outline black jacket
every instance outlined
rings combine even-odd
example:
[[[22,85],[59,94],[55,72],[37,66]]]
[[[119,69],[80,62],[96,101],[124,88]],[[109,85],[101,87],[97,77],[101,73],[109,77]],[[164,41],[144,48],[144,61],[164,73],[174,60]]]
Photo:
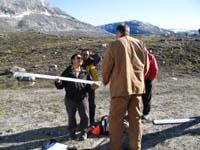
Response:
[[[74,101],[79,101],[83,100],[86,95],[86,94],[91,88],[92,87],[88,84],[81,83],[75,82],[66,81],[62,81],[59,83],[55,82],[55,87],[56,85],[57,89],[61,89],[65,88],[66,94],[66,96],[73,100]],[[72,66],[70,66],[60,75],[63,77],[75,78],[77,77],[73,74],[72,70]],[[81,70],[77,79],[82,79],[91,80],[91,78],[87,71],[82,69]]]

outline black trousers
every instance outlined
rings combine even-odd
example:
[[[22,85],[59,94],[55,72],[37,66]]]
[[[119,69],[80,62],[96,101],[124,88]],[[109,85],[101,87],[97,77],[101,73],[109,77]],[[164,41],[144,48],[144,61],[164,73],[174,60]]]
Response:
[[[95,100],[95,91],[91,89],[89,92],[89,111],[90,125],[93,125],[95,122],[95,111],[96,107]]]
[[[65,104],[68,115],[68,129],[70,133],[70,134],[75,133],[76,129],[77,129],[76,112],[78,111],[80,119],[80,130],[82,131],[86,130],[89,124],[89,115],[88,102],[88,98],[87,96],[81,101],[77,101],[79,102],[74,101],[68,97],[65,97]]]
[[[151,109],[151,105],[152,91],[152,81],[154,80],[145,80],[145,89],[146,93],[145,94],[144,93],[142,97],[143,105],[143,115],[148,115],[149,114]]]

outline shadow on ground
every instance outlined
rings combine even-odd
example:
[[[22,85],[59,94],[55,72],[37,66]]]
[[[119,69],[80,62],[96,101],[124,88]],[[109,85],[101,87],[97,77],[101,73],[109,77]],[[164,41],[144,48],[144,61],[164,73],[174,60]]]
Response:
[[[67,130],[67,126],[59,126],[61,127],[45,128],[37,129],[24,132],[11,135],[1,136],[0,137],[0,145],[4,143],[24,143],[22,144],[9,146],[0,148],[0,150],[25,150],[29,149],[40,148],[49,141],[50,137],[51,138],[57,139],[60,143],[61,142],[67,141],[67,134],[68,134]],[[189,128],[200,123],[200,117],[195,117],[194,121],[188,123],[184,123],[158,132],[146,134],[143,136],[142,145],[142,149],[146,150],[147,149],[154,147],[158,144],[168,139],[170,139],[184,135],[190,134],[191,135],[200,135],[200,128],[191,129],[187,129]],[[100,144],[96,146],[95,150],[104,150],[108,149],[108,143],[103,143],[105,144]],[[127,146],[128,136],[125,136],[124,141],[125,141],[123,145],[123,146],[125,150]]]
[[[185,123],[180,124],[175,126],[158,132],[152,133],[147,134],[143,135],[142,145],[142,149],[144,150],[149,149],[154,147],[158,144],[163,142],[168,139],[170,139],[181,136],[189,134],[192,135],[197,136],[195,135],[200,135],[200,128],[191,129],[187,129],[189,128],[196,125],[200,123],[200,117],[194,117],[195,120],[191,122]],[[106,144],[98,146],[96,149],[97,150],[104,150],[108,149],[109,144],[107,142]],[[123,150],[127,150],[128,140],[128,136],[126,135],[125,134],[123,146]]]
[[[178,137],[189,134],[192,135],[200,135],[200,128],[191,129],[187,129],[189,128],[196,125],[200,123],[200,117],[194,117],[195,120],[191,122],[185,123],[180,124],[175,126],[158,132],[152,133],[147,134],[143,136],[143,148],[144,150],[147,149],[154,147],[158,144],[163,142],[168,139],[172,139],[173,138]]]
[[[50,140],[49,139],[53,138],[59,141],[60,142],[67,141],[68,136],[67,138],[68,133],[67,126],[58,126],[60,127],[47,128],[43,128],[27,131],[11,135],[1,136],[0,137],[0,145],[3,143],[8,143],[6,144],[13,143],[24,143],[22,144],[14,145],[6,147],[0,148],[0,150],[25,150],[37,148],[42,148],[43,145],[48,144],[46,143]]]

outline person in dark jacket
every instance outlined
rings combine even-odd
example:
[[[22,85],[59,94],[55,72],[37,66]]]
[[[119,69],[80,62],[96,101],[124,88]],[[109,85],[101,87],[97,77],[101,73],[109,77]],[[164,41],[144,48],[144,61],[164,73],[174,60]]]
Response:
[[[157,77],[158,73],[158,64],[154,55],[153,54],[151,49],[149,49],[148,54],[149,65],[149,69],[146,75],[145,76],[145,92],[146,90],[145,95],[144,93],[142,97],[143,103],[143,119],[147,119],[149,117],[147,117],[150,112],[151,106],[152,90],[152,84],[153,80]]]
[[[84,140],[88,137],[87,136],[86,130],[89,124],[89,117],[88,98],[88,94],[87,94],[91,89],[92,88],[96,88],[99,86],[95,84],[92,87],[88,84],[73,82],[57,80],[55,82],[55,87],[56,85],[57,89],[61,89],[65,88],[66,93],[65,98],[65,104],[68,115],[68,129],[70,133],[70,139],[74,139],[76,138],[76,134],[75,134],[77,126],[76,117],[75,117],[77,109],[80,117],[80,127],[81,133],[80,140]],[[83,62],[82,58],[80,54],[74,54],[71,58],[71,65],[60,75],[63,77],[67,77],[80,79],[91,80],[89,73],[85,70],[81,68],[81,66]]]

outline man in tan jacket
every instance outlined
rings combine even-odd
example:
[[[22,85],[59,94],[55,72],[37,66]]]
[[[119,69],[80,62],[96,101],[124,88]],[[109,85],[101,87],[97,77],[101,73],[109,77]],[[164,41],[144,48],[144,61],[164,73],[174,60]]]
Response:
[[[141,108],[141,97],[144,92],[144,77],[149,67],[147,56],[147,51],[144,45],[140,40],[133,38],[129,36],[130,28],[126,25],[118,25],[116,32],[116,39],[113,43],[112,41],[105,53],[104,58],[102,71],[103,77],[103,82],[106,86],[110,81],[111,98],[111,102],[109,118],[109,128],[110,142],[111,150],[121,150],[123,127],[123,119],[125,115],[126,111],[128,111],[129,129],[128,128],[129,138],[129,149],[137,150],[141,150],[142,128],[141,117],[142,113]]]

